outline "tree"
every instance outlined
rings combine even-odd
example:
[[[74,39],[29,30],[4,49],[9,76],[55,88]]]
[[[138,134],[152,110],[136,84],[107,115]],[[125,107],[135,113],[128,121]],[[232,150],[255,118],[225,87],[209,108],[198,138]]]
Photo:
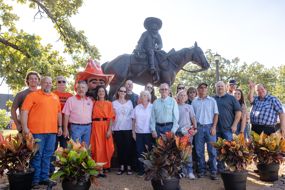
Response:
[[[211,50],[207,50],[206,49],[205,54],[211,67],[207,70],[202,72],[192,74],[184,71],[180,71],[177,75],[177,76],[176,80],[174,84],[175,89],[176,89],[177,84],[182,83],[187,85],[188,86],[192,86],[196,87],[199,83],[204,82],[206,82],[209,86],[209,91],[210,95],[215,93],[215,88],[214,86],[216,82],[215,74],[216,72],[216,67],[214,61],[214,55]],[[220,80],[225,81],[227,81],[232,78],[237,78],[239,75],[240,71],[245,66],[241,67],[237,64],[239,63],[239,58],[235,58],[231,60],[225,58],[221,58],[221,60],[219,64],[220,72]],[[188,64],[185,68],[187,70],[193,70],[194,67],[197,67],[192,64]]]
[[[285,93],[284,95],[285,91],[285,66],[283,66],[285,65],[281,66],[276,69],[277,71],[274,80],[275,78],[276,83],[273,85],[272,94],[277,96],[281,101],[281,102],[285,103]]]
[[[238,83],[238,87],[242,89],[245,95],[248,93],[248,81],[251,80],[257,83],[261,83],[267,86],[268,91],[274,93],[272,94],[276,96],[285,98],[282,92],[284,92],[284,86],[282,89],[280,86],[284,85],[285,69],[284,65],[281,69],[271,68],[267,68],[263,65],[257,62],[250,64],[244,63],[240,63],[240,58],[229,59],[221,57],[220,66],[220,79],[226,83],[230,79],[236,79]],[[188,86],[192,86],[196,87],[200,82],[206,82],[209,86],[209,94],[215,94],[215,88],[214,86],[216,82],[215,74],[215,70],[214,55],[211,50],[207,50],[205,53],[208,60],[210,64],[210,68],[205,71],[193,74],[189,74],[188,72],[182,71],[178,73],[176,80],[172,89],[175,93],[177,84],[182,83]],[[189,70],[193,69],[193,65],[189,64],[185,68]],[[278,77],[276,77],[278,69],[279,71]]]
[[[0,109],[0,130],[5,128],[9,123],[10,121],[10,117],[7,115],[6,110],[2,109]]]
[[[59,75],[63,75],[67,77],[74,74],[78,68],[85,65],[87,58],[99,58],[99,53],[96,47],[89,44],[87,39],[83,31],[76,31],[69,21],[69,17],[76,14],[83,1],[81,0],[49,0],[45,1],[39,0],[18,0],[18,4],[27,4],[35,10],[35,17],[39,17],[41,18],[46,15],[53,23],[56,30],[59,34],[59,39],[64,43],[65,47],[64,52],[70,55],[73,61],[73,64],[67,64],[65,59],[56,51],[54,51],[52,45],[49,44],[44,47],[41,43],[41,37],[27,33],[22,30],[17,30],[15,23],[19,18],[17,15],[12,12],[13,8],[2,0],[0,0],[0,64],[0,77],[4,77],[7,83],[12,90],[18,91],[25,85],[23,80],[27,72],[33,69],[43,75],[48,75],[52,77]]]

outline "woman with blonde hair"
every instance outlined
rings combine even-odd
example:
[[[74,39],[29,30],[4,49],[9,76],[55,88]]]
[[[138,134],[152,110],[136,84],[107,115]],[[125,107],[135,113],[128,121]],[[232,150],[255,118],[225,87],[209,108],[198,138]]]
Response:
[[[133,122],[132,126],[132,130],[133,138],[134,138],[136,142],[136,146],[137,156],[138,158],[142,157],[141,154],[146,151],[147,146],[149,151],[151,149],[154,142],[150,128],[150,120],[152,108],[151,100],[151,96],[150,92],[145,90],[140,93],[139,101],[140,103],[134,108],[132,116]],[[144,170],[143,163],[139,161],[138,162],[138,176],[141,176],[140,177],[144,175]]]
[[[189,141],[192,145],[193,137],[197,131],[197,125],[195,117],[195,114],[192,106],[188,104],[186,104],[187,99],[188,99],[186,90],[182,90],[178,92],[177,96],[177,100],[179,112],[179,122],[178,120],[179,127],[176,133],[179,136],[187,136],[189,137]],[[188,178],[192,180],[196,178],[193,173],[192,155],[190,155],[189,158],[189,162],[186,168],[185,168],[187,176]]]

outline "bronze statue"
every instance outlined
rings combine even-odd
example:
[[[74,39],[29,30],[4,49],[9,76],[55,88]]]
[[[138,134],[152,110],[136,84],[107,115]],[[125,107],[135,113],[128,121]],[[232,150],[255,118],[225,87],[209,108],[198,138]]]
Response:
[[[134,54],[139,58],[142,54],[146,54],[148,61],[150,73],[153,75],[154,83],[155,83],[159,81],[159,75],[155,65],[155,58],[156,52],[161,50],[163,46],[161,37],[158,31],[160,30],[162,26],[162,22],[160,19],[153,17],[147,17],[144,22],[144,26],[146,30],[141,36],[139,40],[135,50],[134,49]]]
[[[144,85],[149,82],[154,84],[153,78],[148,69],[149,68],[148,59],[139,59],[133,54],[123,54],[111,61],[107,62],[102,65],[103,72],[106,74],[112,74],[116,75],[110,84],[110,89],[109,96],[112,97],[120,86],[123,85],[124,81],[129,79],[138,84]],[[155,57],[154,60],[156,66],[157,64],[157,70],[159,77],[159,81],[154,86],[158,86],[162,83],[167,83],[171,86],[174,82],[176,74],[182,69],[185,64],[191,62],[201,67],[202,68],[192,72],[196,72],[205,70],[209,68],[210,66],[201,48],[195,42],[194,46],[190,48],[184,48],[178,51],[172,50],[163,57]]]

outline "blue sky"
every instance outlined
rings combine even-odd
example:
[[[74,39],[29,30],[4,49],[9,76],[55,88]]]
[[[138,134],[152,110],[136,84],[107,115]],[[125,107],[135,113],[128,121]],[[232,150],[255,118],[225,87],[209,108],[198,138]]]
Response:
[[[143,22],[146,17],[153,16],[160,18],[164,22],[160,32],[164,45],[163,49],[167,51],[172,48],[179,49],[192,46],[196,40],[203,50],[210,49],[229,59],[238,57],[243,61],[250,63],[257,61],[269,67],[281,65],[285,62],[283,56],[285,49],[285,26],[284,22],[285,14],[285,1],[279,0],[241,0],[237,1],[229,0],[221,0],[217,1],[211,0],[147,0],[143,1],[137,0],[87,0],[79,10],[79,13],[71,18],[71,22],[77,29],[84,30],[91,44],[96,45],[100,52],[101,56],[101,63],[114,59],[115,57],[124,53],[131,53],[136,45],[141,33],[145,31],[143,26]],[[64,46],[58,41],[58,35],[52,28],[51,22],[47,19],[33,19],[36,10],[27,9],[23,6],[14,6],[16,12],[21,18],[18,26],[29,32],[42,36],[44,43],[52,43],[57,50],[62,51]],[[0,92],[6,91],[6,87],[0,86]]]

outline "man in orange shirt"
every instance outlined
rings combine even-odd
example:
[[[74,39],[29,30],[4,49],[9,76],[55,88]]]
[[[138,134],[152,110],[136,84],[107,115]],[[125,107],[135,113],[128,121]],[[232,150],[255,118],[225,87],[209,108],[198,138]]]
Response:
[[[61,106],[61,110],[63,110],[63,108],[68,98],[73,96],[71,93],[67,92],[66,91],[66,87],[67,81],[65,77],[63,76],[57,76],[56,79],[56,85],[57,87],[55,91],[52,92],[57,95],[59,98]],[[57,149],[58,145],[61,147],[66,148],[67,146],[67,138],[66,138],[62,135],[58,136],[57,136],[55,144],[55,150]],[[54,173],[55,169],[54,165],[52,163],[56,160],[56,156],[54,154],[51,159],[50,174],[51,175]],[[63,119],[63,115],[62,113],[62,117]],[[62,125],[63,127],[63,122]]]
[[[52,81],[51,77],[44,77],[41,81],[41,89],[31,93],[27,96],[22,106],[21,119],[24,134],[32,133],[33,137],[40,140],[38,143],[39,149],[38,151],[31,161],[31,165],[35,171],[33,178],[33,188],[37,188],[41,185],[53,186],[57,184],[49,179],[50,159],[54,152],[54,146],[56,138],[56,134],[61,135],[62,133],[62,119],[60,102],[58,97],[53,93],[51,93]]]
[[[57,87],[55,91],[52,92],[57,95],[59,98],[61,106],[61,110],[63,110],[63,108],[68,98],[74,96],[71,93],[67,92],[66,91],[66,84],[67,82],[64,76],[57,76],[56,79],[56,83]],[[63,135],[59,136],[58,135],[56,142],[56,149],[58,145],[59,142],[60,147],[61,147],[65,148],[67,145],[66,140],[67,139],[63,137]],[[63,122],[62,125],[63,127]]]

